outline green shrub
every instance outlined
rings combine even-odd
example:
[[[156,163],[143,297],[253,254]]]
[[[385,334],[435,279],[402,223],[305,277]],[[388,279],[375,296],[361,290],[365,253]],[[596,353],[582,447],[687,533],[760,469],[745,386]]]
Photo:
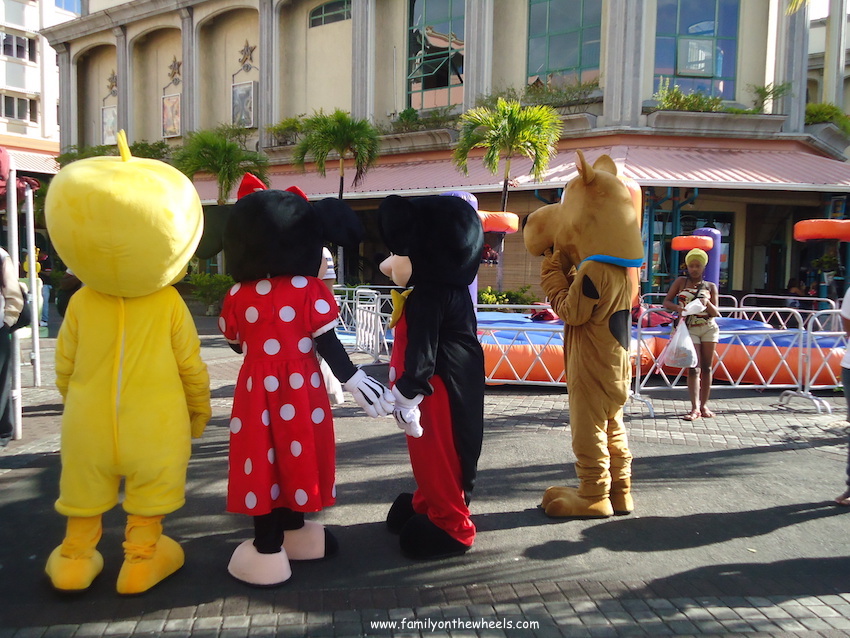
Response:
[[[527,293],[531,285],[525,285],[516,290],[508,290],[500,292],[493,290],[490,285],[478,290],[478,304],[484,304],[515,305],[531,305],[539,300],[533,295]],[[525,312],[524,309],[519,312]]]
[[[775,101],[787,95],[792,95],[792,82],[785,82],[780,84],[776,84],[770,83],[766,85],[756,85],[748,84],[747,88],[756,96],[753,102],[753,110],[757,113],[764,113],[765,105],[767,101]]]
[[[189,281],[193,289],[192,293],[194,297],[209,306],[216,306],[220,304],[225,295],[235,282],[233,278],[229,275],[221,274],[196,273],[189,276]]]
[[[273,137],[276,145],[289,145],[294,144],[303,127],[302,119],[305,115],[301,114],[294,117],[286,118],[277,123],[266,128],[267,132]]]
[[[600,87],[598,79],[585,82],[575,82],[570,84],[536,83],[526,86],[521,90],[511,87],[497,90],[492,93],[477,97],[475,107],[486,107],[494,111],[499,98],[509,101],[519,101],[523,106],[540,105],[550,106],[566,112],[575,112],[579,110],[585,105],[593,101],[589,96]]]
[[[719,96],[710,96],[700,92],[684,93],[678,85],[670,86],[670,78],[662,78],[658,90],[653,97],[658,103],[658,109],[663,110],[703,112],[718,112],[723,110],[723,99]]]
[[[832,123],[839,127],[846,135],[850,135],[850,118],[842,111],[840,107],[830,103],[810,103],[806,105],[805,124],[809,125],[821,123]]]

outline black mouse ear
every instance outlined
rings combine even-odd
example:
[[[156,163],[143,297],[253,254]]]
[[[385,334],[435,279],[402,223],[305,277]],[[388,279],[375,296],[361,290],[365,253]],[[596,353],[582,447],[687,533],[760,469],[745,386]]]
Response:
[[[344,246],[354,246],[360,243],[365,235],[365,228],[354,210],[343,201],[336,198],[328,198],[312,203],[313,210],[317,214],[322,226],[325,241]]]
[[[390,195],[379,205],[379,219],[381,236],[388,249],[394,254],[406,256],[410,254],[410,250],[417,226],[417,217],[414,207],[409,199],[394,195]]]

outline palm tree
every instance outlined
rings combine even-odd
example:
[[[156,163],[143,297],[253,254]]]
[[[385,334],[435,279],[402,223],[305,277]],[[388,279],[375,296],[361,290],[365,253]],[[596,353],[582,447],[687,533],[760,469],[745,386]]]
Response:
[[[377,161],[380,151],[379,132],[367,119],[355,119],[347,112],[337,109],[330,115],[321,111],[304,120],[303,125],[302,136],[294,148],[292,162],[304,171],[305,160],[308,155],[312,156],[319,174],[324,177],[326,173],[326,160],[331,152],[335,152],[339,159],[339,199],[343,199],[344,185],[345,159],[349,157],[353,158],[355,170],[353,186],[359,185],[368,171]],[[345,280],[343,248],[338,246],[338,260],[339,282],[343,284]]]
[[[469,154],[474,148],[484,148],[483,164],[493,175],[497,173],[501,159],[505,159],[505,167],[501,203],[501,211],[506,211],[512,159],[517,156],[524,156],[532,160],[532,173],[536,180],[541,179],[550,159],[555,153],[562,128],[562,123],[557,113],[552,107],[545,105],[522,106],[519,101],[499,98],[494,109],[486,107],[473,108],[463,114],[460,119],[461,127],[457,146],[453,154],[453,162],[467,175]]]
[[[268,158],[263,154],[246,149],[247,130],[223,124],[216,128],[194,131],[187,134],[183,146],[175,149],[172,156],[173,165],[190,179],[200,172],[206,172],[215,176],[217,183],[217,206],[204,208],[204,233],[195,255],[202,259],[209,259],[217,255],[219,273],[224,273],[224,264],[221,256],[223,235],[229,209],[225,207],[232,191],[246,171],[251,172],[268,185]]]
[[[218,128],[194,131],[187,134],[184,145],[174,150],[172,161],[175,167],[191,179],[199,172],[207,172],[214,175],[218,183],[217,205],[226,205],[231,192],[245,172],[250,172],[266,183],[269,163],[267,156],[257,152],[248,150],[240,140],[240,133],[233,131],[232,127],[223,126]]]
[[[343,199],[345,160],[349,155],[353,158],[356,172],[352,185],[356,186],[360,184],[368,171],[377,161],[379,154],[379,132],[367,119],[355,119],[347,112],[337,109],[330,115],[320,112],[304,120],[302,136],[293,151],[292,162],[304,171],[305,160],[308,154],[312,156],[319,174],[324,177],[326,173],[325,165],[329,154],[335,151],[339,158],[339,199]]]
[[[494,108],[484,107],[473,108],[461,115],[460,121],[461,125],[458,142],[453,155],[453,161],[464,174],[468,174],[468,161],[470,152],[476,148],[486,149],[482,158],[483,165],[493,174],[497,173],[501,159],[505,159],[505,166],[501,200],[501,211],[506,211],[512,159],[521,155],[532,160],[531,172],[536,180],[540,180],[556,150],[562,128],[562,122],[556,111],[548,105],[522,106],[519,101],[499,98]],[[502,264],[503,236],[496,250],[499,254],[497,265],[497,290],[502,291]]]

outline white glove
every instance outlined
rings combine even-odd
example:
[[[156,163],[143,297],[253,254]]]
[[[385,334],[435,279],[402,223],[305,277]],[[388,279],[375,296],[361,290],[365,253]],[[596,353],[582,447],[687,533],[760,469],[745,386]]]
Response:
[[[424,431],[420,424],[420,411],[418,406],[425,396],[420,394],[412,399],[405,397],[395,385],[392,390],[395,400],[395,407],[393,411],[393,415],[397,423],[398,427],[404,431],[406,435],[416,438],[421,437]]]
[[[347,381],[343,385],[344,389],[349,392],[369,417],[388,416],[393,412],[394,397],[390,391],[375,379],[367,375],[361,368]]]

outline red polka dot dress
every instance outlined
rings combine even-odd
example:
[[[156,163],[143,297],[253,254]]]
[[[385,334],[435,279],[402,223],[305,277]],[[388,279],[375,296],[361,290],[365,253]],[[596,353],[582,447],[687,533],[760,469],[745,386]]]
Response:
[[[317,511],[335,502],[335,450],[332,414],[312,339],[332,329],[337,325],[337,306],[329,289],[317,277],[283,276],[234,285],[224,299],[219,325],[226,340],[240,342],[244,356],[235,391],[230,426],[229,476],[227,511],[255,516],[267,514],[274,508],[284,507],[301,512]]]

